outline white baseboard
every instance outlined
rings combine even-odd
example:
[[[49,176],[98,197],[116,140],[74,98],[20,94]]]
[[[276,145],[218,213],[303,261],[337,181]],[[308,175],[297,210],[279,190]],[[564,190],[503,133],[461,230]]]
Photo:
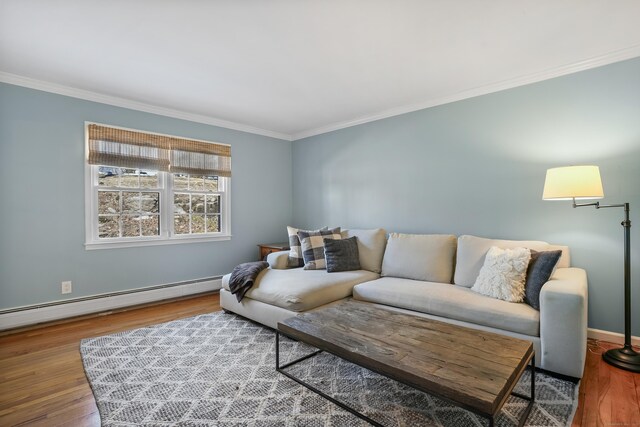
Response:
[[[97,296],[93,299],[78,301],[72,301],[44,307],[28,308],[18,311],[0,314],[0,330],[4,330],[93,313],[101,312],[119,308],[153,302],[200,293],[221,290],[221,278],[216,279],[204,280],[197,282],[146,290],[142,289],[134,292],[116,295]],[[588,328],[588,338],[619,344],[624,344],[624,334],[590,328]],[[640,337],[632,335],[631,340],[633,346],[640,346]]]
[[[624,344],[624,334],[590,328],[588,330],[588,338],[609,342],[617,344]],[[640,337],[636,336],[631,336],[631,344],[635,346],[640,346]]]
[[[106,311],[114,309],[200,293],[219,290],[221,286],[221,279],[217,278],[195,282],[164,287],[150,287],[156,289],[141,290],[128,293],[99,295],[91,299],[72,301],[40,307],[30,308],[12,312],[0,314],[0,330],[8,329],[88,314]]]

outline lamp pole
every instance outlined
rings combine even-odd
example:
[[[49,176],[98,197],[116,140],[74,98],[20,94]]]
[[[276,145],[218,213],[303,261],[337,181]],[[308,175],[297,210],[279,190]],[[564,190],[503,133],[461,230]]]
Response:
[[[573,202],[573,207],[595,206],[596,209],[605,208],[612,208],[623,207],[625,214],[625,218],[621,223],[624,229],[624,268],[625,330],[625,339],[623,347],[609,350],[603,354],[603,359],[608,363],[614,366],[640,374],[640,354],[634,350],[631,344],[631,278],[630,239],[630,230],[631,226],[630,215],[630,203],[606,205],[602,205],[598,202],[592,203],[576,204],[574,197]]]

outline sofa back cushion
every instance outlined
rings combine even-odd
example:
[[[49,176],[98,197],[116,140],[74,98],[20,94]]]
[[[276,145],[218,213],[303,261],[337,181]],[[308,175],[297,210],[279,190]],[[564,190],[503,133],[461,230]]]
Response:
[[[382,265],[382,276],[403,278],[426,281],[446,283],[451,283],[454,266],[454,258],[456,250],[456,237],[452,235],[426,235],[391,233],[387,242]]]
[[[387,242],[386,231],[380,227],[376,229],[355,229],[343,230],[341,234],[343,238],[356,237],[361,268],[379,274],[381,271],[383,258]]]
[[[494,246],[504,249],[510,249],[518,247],[522,247],[538,251],[561,250],[562,254],[557,264],[556,268],[565,268],[570,266],[570,256],[568,246],[551,245],[542,241],[522,241],[490,239],[467,235],[458,237],[456,263],[454,278],[454,284],[471,288],[474,284],[484,263],[486,253]]]

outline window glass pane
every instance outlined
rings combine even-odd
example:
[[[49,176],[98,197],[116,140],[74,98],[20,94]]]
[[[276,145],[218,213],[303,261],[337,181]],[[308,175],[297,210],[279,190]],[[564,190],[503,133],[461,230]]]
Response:
[[[98,191],[98,214],[116,214],[120,212],[120,206],[119,202],[120,198],[120,192],[116,191]]]
[[[197,213],[204,213],[205,211],[205,197],[206,196],[202,195],[193,194],[192,196],[191,194],[191,204],[192,212]]]
[[[191,230],[192,234],[197,234],[206,232],[205,231],[205,217],[204,215],[200,215],[194,214],[191,219],[192,223],[191,226]]]
[[[205,191],[214,191],[212,192],[218,191],[218,177],[216,176],[206,176],[204,179],[204,183]]]
[[[159,236],[160,232],[159,231],[159,215],[148,215],[146,216],[141,216],[141,224],[142,236]]]
[[[184,214],[190,212],[190,198],[189,194],[174,194],[174,213],[179,214]]]
[[[204,191],[204,181],[203,176],[190,176],[189,179],[189,189],[192,191]]]
[[[101,186],[118,187],[118,181],[120,172],[120,168],[111,167],[105,166],[100,166],[98,169],[98,184]]]
[[[188,234],[190,233],[189,226],[189,215],[175,215],[174,218],[174,232],[177,234]]]
[[[123,237],[140,237],[140,216],[123,215],[121,216],[122,224],[122,231]]]
[[[188,190],[189,175],[185,174],[173,174],[174,181],[173,185],[174,189],[179,190]]]
[[[141,211],[145,213],[159,213],[159,209],[160,193],[152,192],[141,193]]]
[[[207,215],[206,218],[206,231],[210,233],[213,232],[220,232],[220,225],[219,216],[217,215]]]
[[[140,188],[158,188],[159,186],[158,172],[151,170],[140,170]]]
[[[192,176],[188,174],[172,174],[174,193],[161,185],[169,175],[159,171],[129,168],[119,168],[107,166],[96,166],[94,170],[98,185],[93,194],[98,223],[97,238],[101,239],[114,238],[129,238],[161,236],[163,220],[160,215],[165,214],[162,197],[173,197],[173,212],[169,211],[166,215],[173,215],[173,228],[176,235],[220,233],[222,224],[221,211],[224,194],[218,193],[224,187],[225,179],[214,176]]]
[[[120,177],[120,182],[119,186],[127,188],[139,188],[139,177],[136,169],[121,168],[122,173]]]
[[[108,216],[104,215],[99,215],[98,220],[98,234],[99,238],[110,238],[119,237],[119,215],[112,215]]]
[[[139,212],[140,208],[141,194],[138,192],[131,192],[123,191],[122,194],[122,211],[125,213],[130,213]]]
[[[210,214],[211,213],[220,213],[220,196],[218,195],[207,195],[206,198],[206,212]]]

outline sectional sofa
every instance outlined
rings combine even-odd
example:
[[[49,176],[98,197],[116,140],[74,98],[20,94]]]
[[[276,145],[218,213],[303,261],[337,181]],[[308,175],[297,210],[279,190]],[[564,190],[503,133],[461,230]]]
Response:
[[[520,241],[488,239],[473,236],[389,234],[389,238],[383,229],[342,231],[343,238],[357,236],[358,248],[361,270],[329,273],[325,270],[305,270],[301,268],[287,268],[288,251],[272,253],[268,256],[269,268],[261,272],[241,303],[228,291],[229,274],[223,277],[220,299],[222,308],[273,328],[284,319],[350,297],[399,311],[459,325],[507,335],[531,341],[534,345],[537,367],[559,374],[576,378],[582,377],[586,354],[587,324],[587,276],[583,269],[570,267],[569,247],[552,245],[539,241]],[[471,290],[483,264],[486,253],[493,245],[502,248],[524,247],[538,251],[561,250],[562,254],[551,278],[541,289],[539,311],[524,303],[512,303],[482,295]]]

